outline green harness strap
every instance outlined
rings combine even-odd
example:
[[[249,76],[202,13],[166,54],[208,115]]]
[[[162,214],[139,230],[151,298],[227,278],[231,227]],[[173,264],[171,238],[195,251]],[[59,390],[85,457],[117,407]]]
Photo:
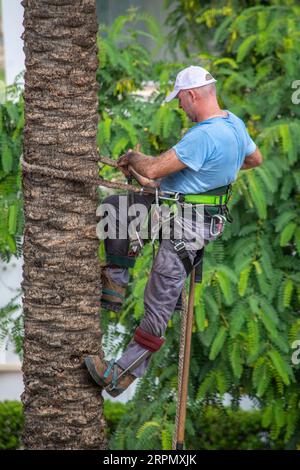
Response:
[[[200,194],[186,194],[181,196],[184,203],[198,204],[219,205],[223,205],[227,203],[230,197],[231,189],[231,184],[216,188]]]
[[[221,196],[213,195],[191,194],[187,194],[183,196],[183,199],[184,203],[197,204],[218,205],[222,205],[226,204],[227,200],[227,195],[219,195]]]

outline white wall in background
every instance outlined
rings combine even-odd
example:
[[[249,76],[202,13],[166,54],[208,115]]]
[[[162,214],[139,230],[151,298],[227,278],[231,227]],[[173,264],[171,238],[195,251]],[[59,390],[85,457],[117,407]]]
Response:
[[[16,76],[25,69],[25,58],[23,50],[23,41],[21,38],[24,28],[23,27],[23,7],[21,4],[21,0],[2,0],[2,24],[3,30],[4,52],[5,76],[6,84],[11,85],[14,81]]]
[[[21,371],[1,371],[0,367],[0,401],[11,400],[19,400],[24,388]]]
[[[20,370],[21,364],[18,356],[14,351],[12,344],[3,343],[2,348],[0,348],[0,401],[7,400],[19,400],[20,396],[23,391],[23,385],[22,374]],[[10,263],[0,262],[0,307],[3,307],[9,303],[9,301],[17,295],[19,291],[22,277],[23,258],[17,259],[13,257]],[[21,295],[16,301],[21,305]]]

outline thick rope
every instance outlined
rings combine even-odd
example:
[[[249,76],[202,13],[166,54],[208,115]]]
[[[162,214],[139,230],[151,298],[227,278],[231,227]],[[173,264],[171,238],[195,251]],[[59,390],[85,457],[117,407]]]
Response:
[[[23,159],[23,155],[21,155],[20,160],[24,172],[29,173],[35,173],[43,175],[50,177],[60,178],[65,180],[76,181],[83,183],[89,184],[99,184],[99,179],[95,178],[94,174],[87,174],[83,175],[78,173],[77,175],[73,170],[63,169],[56,169],[29,163]]]
[[[127,191],[132,191],[136,193],[140,193],[155,194],[155,190],[153,188],[143,187],[138,187],[127,183],[123,183],[118,181],[114,182],[105,180],[99,176],[100,177],[95,177],[93,168],[90,174],[83,175],[81,172],[76,174],[73,170],[65,169],[60,169],[50,168],[45,165],[39,165],[30,163],[24,160],[23,155],[20,156],[20,161],[25,173],[35,173],[49,177],[62,179],[66,180],[75,181],[89,185],[94,184],[105,187]],[[98,161],[112,167],[118,168],[117,162],[107,157],[100,157]]]
[[[177,402],[175,422],[175,426],[174,431],[172,443],[172,449],[176,450],[179,422],[179,412],[181,404],[182,399],[181,394],[182,396],[182,387],[183,371],[184,359],[185,345],[186,331],[188,314],[188,310],[187,293],[185,285],[182,291],[182,306],[181,323],[180,346],[179,352],[178,371],[178,383]]]

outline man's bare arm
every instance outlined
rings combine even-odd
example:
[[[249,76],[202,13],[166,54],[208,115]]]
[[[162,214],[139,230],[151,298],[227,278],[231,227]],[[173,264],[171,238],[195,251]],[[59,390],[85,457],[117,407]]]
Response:
[[[130,165],[128,165],[128,169],[130,173],[141,185],[142,186],[154,188],[158,188],[160,184],[160,180],[159,179],[155,180],[145,177],[140,174]]]
[[[156,157],[148,156],[136,151],[130,151],[120,158],[119,162],[119,166],[122,167],[123,166],[128,168],[128,164],[141,175],[147,178],[154,180],[168,175],[179,171],[186,167],[178,158],[174,149],[171,149],[166,152]]]
[[[263,159],[262,155],[260,151],[257,146],[255,151],[251,154],[245,157],[244,162],[240,169],[241,170],[245,170],[253,168],[258,166],[262,164]]]

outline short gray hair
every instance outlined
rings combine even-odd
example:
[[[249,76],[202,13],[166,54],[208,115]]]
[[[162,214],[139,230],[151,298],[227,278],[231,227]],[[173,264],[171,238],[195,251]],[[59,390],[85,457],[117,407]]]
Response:
[[[204,98],[212,95],[216,95],[216,87],[215,83],[213,83],[199,87],[195,88],[192,89],[195,90],[201,97],[205,97]]]

